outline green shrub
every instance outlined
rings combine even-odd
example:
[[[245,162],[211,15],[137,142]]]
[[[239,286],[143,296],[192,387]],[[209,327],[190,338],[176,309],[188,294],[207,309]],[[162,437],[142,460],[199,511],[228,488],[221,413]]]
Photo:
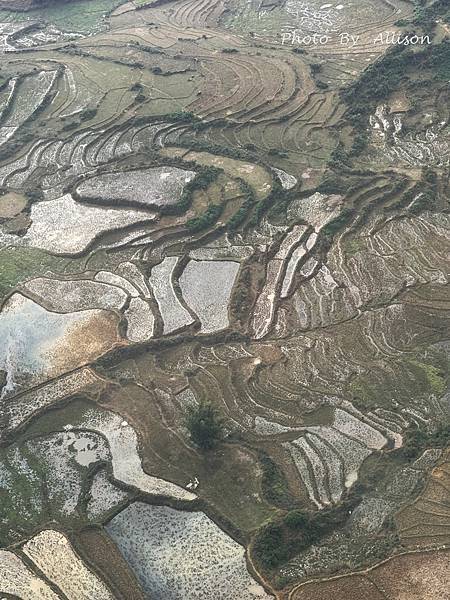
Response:
[[[321,539],[346,523],[349,515],[361,500],[364,489],[359,483],[352,487],[347,496],[337,505],[314,512],[310,511],[295,510],[287,512],[283,517],[273,521],[259,531],[255,537],[253,544],[253,554],[263,568],[271,570],[278,568],[290,560],[313,543],[319,543]]]
[[[79,115],[79,117],[81,121],[85,121],[93,119],[96,115],[97,114],[97,110],[96,108],[92,108],[90,109],[86,109],[82,111]]]
[[[176,204],[163,206],[161,209],[161,215],[177,215],[184,214],[189,208],[192,202],[194,191],[207,189],[210,184],[214,182],[222,171],[221,169],[210,166],[200,168],[195,178],[186,184],[184,188],[180,199]]]
[[[288,482],[283,472],[273,460],[267,455],[261,452],[259,459],[262,469],[262,479],[261,483],[263,494],[267,501],[274,505],[285,509],[289,509],[295,504],[296,500],[291,494]]]
[[[403,447],[397,451],[403,457],[410,461],[417,458],[428,448],[446,448],[450,443],[450,424],[443,424],[435,432],[428,432],[418,427],[410,428],[405,434]]]
[[[244,199],[243,203],[239,209],[236,213],[232,215],[228,222],[228,229],[232,232],[236,231],[244,222],[248,216],[251,212],[256,202],[256,197],[254,191],[249,184],[242,179],[239,179],[239,183],[242,191],[244,195]]]
[[[193,218],[188,220],[186,224],[190,231],[197,232],[208,228],[214,224],[218,219],[223,210],[223,206],[214,204],[209,206],[207,210],[201,216]]]
[[[169,113],[163,117],[169,122],[179,122],[192,123],[196,122],[200,120],[193,112],[189,111],[175,111],[177,112]]]
[[[352,219],[355,214],[355,210],[351,208],[344,208],[340,214],[325,225],[322,229],[322,234],[325,238],[329,237],[333,237],[337,232],[350,223]]]
[[[221,419],[211,404],[205,402],[190,410],[188,416],[186,424],[192,441],[202,449],[207,450],[213,449],[223,437],[223,424]]]

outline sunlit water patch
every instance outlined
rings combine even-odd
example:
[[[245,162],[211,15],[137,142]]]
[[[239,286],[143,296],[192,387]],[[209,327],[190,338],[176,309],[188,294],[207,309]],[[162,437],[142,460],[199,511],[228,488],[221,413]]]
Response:
[[[7,373],[7,381],[1,396],[14,393],[42,382],[89,362],[113,346],[119,340],[117,330],[118,318],[113,313],[101,310],[92,310],[63,314],[53,313],[16,292],[6,301],[0,314],[0,368]]]

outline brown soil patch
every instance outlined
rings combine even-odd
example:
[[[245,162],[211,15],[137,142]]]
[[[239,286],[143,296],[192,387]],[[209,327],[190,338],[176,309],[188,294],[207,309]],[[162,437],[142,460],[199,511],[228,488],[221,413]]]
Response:
[[[16,216],[25,209],[27,205],[27,201],[24,195],[13,192],[8,192],[0,197],[0,218],[11,218]]]
[[[120,341],[118,330],[118,316],[110,311],[93,311],[92,318],[75,324],[59,342],[51,348],[51,374],[55,376],[94,360],[109,350]]]
[[[421,495],[411,504],[402,509],[396,517],[396,523],[402,543],[410,548],[429,547],[433,545],[441,545],[450,543],[450,463],[447,457],[444,463],[434,469],[426,486]]]
[[[449,550],[418,553],[413,553],[395,557],[373,568],[363,572],[326,581],[309,583],[296,588],[287,598],[291,600],[436,600],[448,600],[450,596],[450,554]]]
[[[99,573],[112,589],[117,600],[145,600],[145,597],[135,576],[131,571],[123,557],[116,546],[109,537],[107,533],[97,529],[86,529],[77,535],[74,541],[75,546],[80,555],[88,557],[90,562],[95,570]]]

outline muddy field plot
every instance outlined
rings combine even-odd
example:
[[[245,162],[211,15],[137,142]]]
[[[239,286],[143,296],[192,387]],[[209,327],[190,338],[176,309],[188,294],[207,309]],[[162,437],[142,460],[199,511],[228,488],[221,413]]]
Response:
[[[358,600],[369,597],[375,600],[388,598],[394,600],[405,598],[429,600],[439,597],[444,598],[447,593],[446,574],[448,567],[448,551],[408,554],[394,558],[379,566],[369,571],[358,573],[348,577],[335,579],[327,582],[308,584],[299,588],[286,597],[295,600],[320,600],[334,596],[351,598],[351,600]]]
[[[113,519],[107,527],[108,532],[116,542],[124,555],[130,563],[141,582],[144,590],[149,596],[162,599],[168,597],[180,599],[184,598],[213,597],[224,600],[231,597],[253,600],[269,598],[262,587],[256,584],[247,573],[242,548],[229,538],[202,513],[181,513],[166,507],[152,507],[138,503],[132,505]]]
[[[450,510],[449,505],[449,463],[445,460],[434,469],[425,489],[416,501],[411,505],[404,508],[396,517],[399,533],[404,544],[411,548],[432,546],[438,544],[444,545],[448,543],[448,523]]]
[[[111,173],[84,181],[76,190],[79,197],[85,201],[96,201],[106,203],[134,204],[148,206],[165,206],[174,204],[178,201],[185,184],[193,179],[195,172],[176,169],[169,169],[164,167],[151,170],[130,171],[122,173]]]

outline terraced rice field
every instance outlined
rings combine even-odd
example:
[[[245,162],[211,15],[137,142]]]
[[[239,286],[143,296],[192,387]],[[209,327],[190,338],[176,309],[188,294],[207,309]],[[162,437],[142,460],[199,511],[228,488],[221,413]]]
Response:
[[[119,340],[117,328],[117,319],[111,311],[92,310],[81,312],[64,311],[65,314],[47,311],[44,307],[16,292],[3,306],[0,323],[2,339],[7,340],[2,348],[0,366],[5,373],[6,382],[1,395],[13,395],[19,391],[34,387],[38,384],[81,366],[114,346]],[[82,338],[90,349],[88,355],[80,344]]]
[[[450,255],[449,12],[445,0],[361,0],[357,2],[310,0],[76,0],[70,1],[0,0],[0,596],[25,600],[363,600],[431,600],[447,598],[449,586]],[[386,34],[401,37],[413,32],[431,43],[387,43]]]
[[[397,516],[397,524],[404,544],[410,548],[428,547],[434,544],[446,544],[448,536],[449,498],[448,480],[449,476],[448,467],[448,462],[442,461],[433,471],[425,489],[419,497],[410,506],[406,506]]]
[[[162,206],[174,204],[177,202],[185,184],[192,180],[195,174],[191,171],[184,171],[176,168],[168,169],[163,167],[144,171],[127,171],[123,173],[114,173],[92,178],[82,182],[77,191],[79,198],[85,201],[110,203],[147,205]]]
[[[94,597],[100,600],[112,600],[113,596],[103,583],[86,567],[73,551],[67,538],[59,532],[50,530],[45,530],[24,544],[23,553],[32,560],[42,571],[48,579],[58,586],[59,590],[64,593],[66,597],[71,598],[89,599]]]
[[[407,554],[390,560],[374,569],[320,584],[310,584],[296,590],[290,597],[296,600],[301,599],[321,600],[336,595],[357,600],[369,597],[375,600],[388,598],[394,600],[406,597],[412,600],[419,599],[428,600],[437,597],[445,597],[446,591],[445,581],[448,562],[448,551],[440,553]]]
[[[207,596],[224,599],[234,595],[244,600],[269,598],[262,587],[255,584],[246,571],[243,549],[223,532],[202,513],[182,513],[166,507],[153,507],[136,502],[111,521],[107,529],[125,556],[129,560],[142,583],[144,591],[151,597],[160,598],[194,598]]]

